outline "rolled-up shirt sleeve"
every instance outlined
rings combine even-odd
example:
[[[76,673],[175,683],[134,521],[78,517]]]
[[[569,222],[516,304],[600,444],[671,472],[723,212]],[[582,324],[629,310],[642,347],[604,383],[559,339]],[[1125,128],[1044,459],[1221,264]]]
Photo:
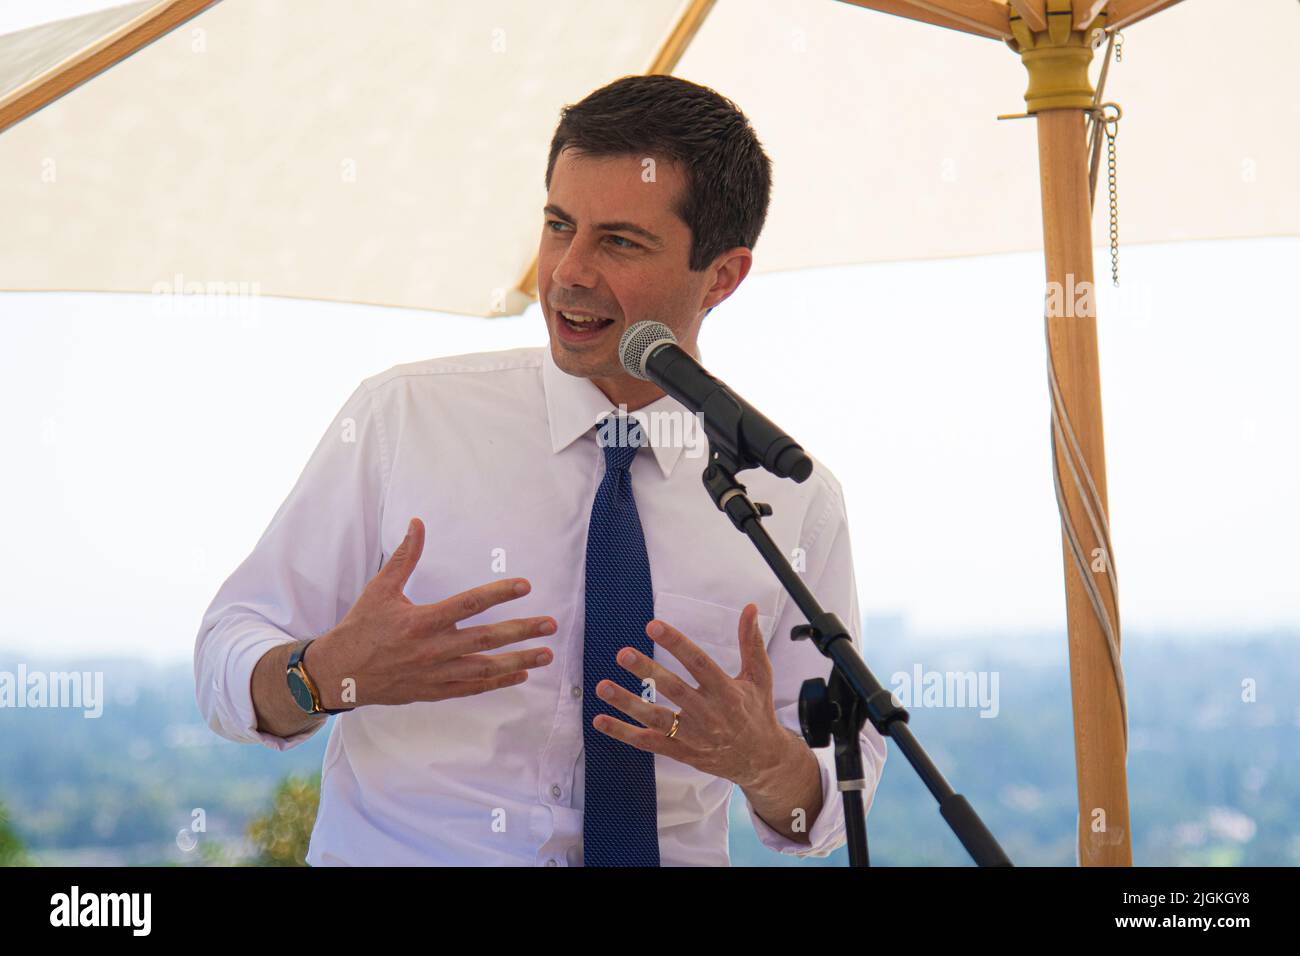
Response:
[[[858,652],[862,654],[861,621],[846,512],[839,486],[832,478],[824,481],[822,501],[809,510],[812,515],[820,514],[806,534],[803,557],[805,582],[824,609],[839,615],[851,635]],[[801,738],[797,703],[802,683],[809,678],[830,677],[831,663],[810,640],[791,641],[791,628],[806,621],[796,605],[787,598],[767,649],[774,673],[774,702],[779,722]],[[746,800],[747,810],[761,844],[786,855],[824,857],[846,842],[843,803],[838,787],[833,744],[813,750],[820,770],[822,805],[814,820],[802,820],[809,838],[807,843],[791,840],[767,824]],[[863,793],[864,810],[869,811],[886,759],[885,741],[868,721],[860,735],[865,786]]]
[[[278,645],[320,635],[338,625],[381,564],[380,521],[389,467],[386,437],[372,386],[363,381],[340,409],[316,447],[299,478],[252,551],[222,585],[204,615],[196,638],[194,662],[197,700],[202,717],[218,735],[237,742],[259,743],[276,750],[288,750],[313,736],[327,722],[322,720],[300,733],[284,739],[258,730],[250,686],[253,671],[261,656]]]

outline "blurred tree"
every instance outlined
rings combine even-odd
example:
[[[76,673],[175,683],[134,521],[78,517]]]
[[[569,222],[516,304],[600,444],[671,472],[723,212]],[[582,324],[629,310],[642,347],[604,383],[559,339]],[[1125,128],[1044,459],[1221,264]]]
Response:
[[[0,866],[27,866],[32,864],[22,841],[9,821],[9,814],[4,804],[0,802]]]
[[[218,843],[202,842],[197,847],[200,865],[211,867],[223,867],[245,865],[237,861],[229,848]]]
[[[292,775],[281,781],[275,792],[271,812],[253,820],[249,825],[248,834],[258,852],[252,865],[269,866],[306,866],[305,858],[318,807],[321,777],[319,773],[304,777]]]

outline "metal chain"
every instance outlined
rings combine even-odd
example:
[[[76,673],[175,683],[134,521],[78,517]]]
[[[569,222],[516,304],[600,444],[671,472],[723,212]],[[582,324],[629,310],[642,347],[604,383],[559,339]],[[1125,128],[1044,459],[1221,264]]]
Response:
[[[1087,149],[1089,156],[1089,203],[1091,209],[1095,202],[1095,196],[1101,136],[1105,132],[1108,150],[1109,230],[1112,281],[1115,286],[1119,286],[1118,265],[1118,222],[1116,140],[1119,120],[1123,110],[1114,102],[1100,103],[1112,55],[1117,63],[1121,60],[1123,36],[1118,32],[1110,35],[1092,107],[1088,110],[1089,130]],[[1097,30],[1091,42],[1094,49],[1100,47],[1104,32]]]
[[[1116,161],[1116,143],[1119,115],[1106,119],[1104,127],[1107,141],[1108,166],[1109,210],[1110,216],[1109,229],[1111,266],[1113,286],[1119,287],[1118,258],[1118,221]]]
[[[1119,118],[1123,115],[1118,104],[1108,103],[1100,106],[1094,114],[1106,135],[1107,147],[1109,206],[1109,231],[1112,280],[1114,286],[1119,287],[1118,260],[1118,224],[1116,142]],[[1111,37],[1115,63],[1122,63],[1123,34],[1117,30]],[[1113,107],[1114,115],[1109,117],[1106,113],[1107,107]],[[1104,84],[1105,72],[1103,63],[1102,83]],[[1101,83],[1096,98],[1100,99]]]

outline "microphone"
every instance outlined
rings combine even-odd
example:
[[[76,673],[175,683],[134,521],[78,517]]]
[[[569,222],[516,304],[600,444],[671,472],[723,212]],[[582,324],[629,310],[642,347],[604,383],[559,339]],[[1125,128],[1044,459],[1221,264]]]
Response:
[[[732,391],[727,385],[710,374],[688,353],[679,346],[672,330],[662,323],[642,319],[627,328],[620,339],[619,354],[624,369],[635,378],[653,382],[692,411],[701,414],[710,440],[736,463],[736,469],[762,467],[776,476],[802,482],[812,474],[812,461],[800,446],[782,430]]]

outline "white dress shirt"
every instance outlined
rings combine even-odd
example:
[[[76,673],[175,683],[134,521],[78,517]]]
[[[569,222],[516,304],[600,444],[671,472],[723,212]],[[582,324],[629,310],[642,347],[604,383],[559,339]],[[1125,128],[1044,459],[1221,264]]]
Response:
[[[285,739],[258,731],[249,682],[258,659],[280,643],[321,635],[336,626],[402,539],[413,516],[426,524],[425,549],[404,591],[414,603],[432,603],[500,577],[525,577],[533,584],[529,595],[484,611],[461,626],[536,615],[554,616],[558,632],[502,649],[551,646],[555,658],[518,685],[475,696],[397,706],[368,705],[334,718],[324,757],[319,808],[306,860],[313,865],[576,865],[582,862],[584,760],[582,715],[585,549],[591,506],[605,467],[595,424],[615,407],[591,381],[562,372],[546,346],[432,359],[394,367],[363,381],[338,413],[254,549],[224,583],[203,617],[195,647],[196,700],[207,723],[222,737],[284,750],[302,743],[327,721]],[[696,420],[667,395],[633,414],[646,428],[652,443],[634,458],[631,474],[653,580],[655,615],[685,633],[733,677],[740,669],[737,627],[742,607],[755,601],[774,671],[774,703],[781,723],[798,733],[797,697],[804,679],[829,676],[830,664],[809,641],[792,642],[788,634],[804,620],[752,545],[713,504],[701,481],[708,445],[698,429],[673,432],[665,423]],[[826,609],[841,616],[861,651],[860,619],[842,491],[835,477],[818,461],[811,479],[799,485],[756,470],[739,475],[753,500],[773,505],[764,525]],[[733,783],[655,754],[659,842],[662,865],[728,865],[728,805]],[[807,845],[786,838],[748,809],[761,843],[785,854],[824,856],[845,842],[842,802],[836,783],[832,746],[817,750],[823,799],[819,814],[806,816]],[[869,808],[885,759],[885,742],[868,722],[861,736]],[[678,660],[656,645],[654,659],[695,685]]]

